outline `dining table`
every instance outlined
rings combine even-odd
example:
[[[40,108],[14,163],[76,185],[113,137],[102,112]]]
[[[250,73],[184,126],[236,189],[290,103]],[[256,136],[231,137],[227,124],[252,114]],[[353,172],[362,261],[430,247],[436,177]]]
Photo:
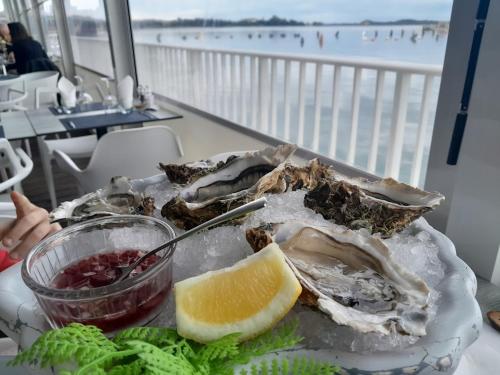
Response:
[[[106,133],[107,129],[114,126],[139,125],[152,122],[170,120],[182,118],[181,115],[157,108],[153,109],[132,109],[126,111],[118,107],[110,108],[101,103],[90,103],[75,106],[72,110],[59,107],[49,107],[31,110],[0,113],[0,138],[4,137],[9,140],[19,140],[62,133],[80,133],[86,131],[95,130],[99,137]]]

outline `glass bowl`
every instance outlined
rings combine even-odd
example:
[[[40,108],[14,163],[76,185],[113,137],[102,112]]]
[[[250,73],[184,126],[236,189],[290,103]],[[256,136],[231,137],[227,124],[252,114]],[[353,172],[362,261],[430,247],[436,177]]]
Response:
[[[22,264],[22,276],[25,283],[34,293],[51,326],[56,329],[73,322],[95,325],[108,333],[130,326],[146,325],[158,315],[164,307],[172,285],[172,262],[175,245],[158,253],[157,261],[144,271],[117,283],[97,287],[76,289],[56,287],[58,277],[77,264],[80,271],[89,264],[93,267],[104,259],[112,265],[122,264],[122,255],[127,251],[137,255],[137,251],[146,252],[173,238],[174,232],[171,227],[162,221],[151,217],[132,215],[125,215],[94,219],[68,227],[50,236],[34,247]]]

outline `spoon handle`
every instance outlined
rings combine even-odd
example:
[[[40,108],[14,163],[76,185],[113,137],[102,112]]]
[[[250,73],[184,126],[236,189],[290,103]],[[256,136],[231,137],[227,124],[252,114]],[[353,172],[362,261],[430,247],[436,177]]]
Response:
[[[189,230],[176,237],[176,238],[168,242],[173,243],[179,241],[194,234],[199,231],[237,218],[244,215],[262,208],[266,206],[267,202],[266,197],[261,198],[234,209],[216,217]]]
[[[147,254],[140,258],[133,264],[129,268],[133,270],[148,257],[153,255],[167,247],[204,229],[226,222],[262,208],[266,206],[267,202],[266,198],[263,197],[248,203],[216,217],[189,230],[172,239],[149,252]],[[120,278],[120,279],[124,278],[129,274],[127,273]]]

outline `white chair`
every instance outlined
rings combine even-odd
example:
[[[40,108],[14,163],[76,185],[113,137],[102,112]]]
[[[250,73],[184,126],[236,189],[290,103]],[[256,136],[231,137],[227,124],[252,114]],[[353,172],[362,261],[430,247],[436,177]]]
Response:
[[[26,90],[26,83],[21,75],[19,77],[11,79],[0,80],[0,111],[9,110],[23,110],[22,102],[27,98],[28,94]]]
[[[86,169],[81,170],[66,153],[60,150],[54,150],[54,156],[58,165],[64,170],[76,177],[84,193],[91,192],[108,184],[111,178],[115,176],[127,176],[133,178],[142,178],[158,174],[157,162],[174,162],[183,155],[182,145],[178,136],[168,126],[150,126],[136,129],[119,130],[106,134],[99,140],[96,148]]]
[[[35,109],[40,107],[36,105],[36,98],[39,97],[40,93],[46,90],[52,93],[50,104],[54,104],[56,101],[54,90],[56,89],[59,75],[59,72],[55,71],[43,71],[39,72],[28,73],[21,76],[25,85],[27,96],[23,101],[21,105],[26,110],[30,110]]]
[[[57,199],[53,177],[51,161],[54,159],[53,152],[56,149],[60,150],[71,157],[75,158],[90,157],[97,144],[97,136],[93,134],[91,135],[49,140],[44,137],[37,137],[37,141],[43,170],[51,202],[52,209],[57,208]],[[55,103],[55,97],[57,93],[57,80],[54,82],[50,82],[50,86],[38,86],[35,90],[35,97],[34,104],[36,109]]]
[[[33,168],[33,162],[24,151],[20,148],[13,149],[11,145],[7,139],[1,137],[0,142],[0,174],[2,177],[2,181],[0,184],[0,202],[6,202],[10,201],[8,190],[14,190],[22,192],[20,182],[30,174]],[[8,192],[1,194],[2,193],[1,192]]]

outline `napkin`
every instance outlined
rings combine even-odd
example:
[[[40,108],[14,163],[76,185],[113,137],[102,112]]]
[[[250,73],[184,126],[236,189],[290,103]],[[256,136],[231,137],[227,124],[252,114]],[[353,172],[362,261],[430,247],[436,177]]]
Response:
[[[74,84],[66,78],[62,77],[58,82],[57,86],[61,96],[61,103],[64,107],[69,108],[74,108],[76,105],[76,88]]]
[[[13,265],[20,261],[22,260],[20,259],[14,259],[10,258],[9,253],[5,250],[0,250],[0,272]]]
[[[118,83],[117,87],[117,91],[118,101],[119,105],[125,109],[130,109],[133,105],[133,96],[134,82],[131,76],[127,75]]]

